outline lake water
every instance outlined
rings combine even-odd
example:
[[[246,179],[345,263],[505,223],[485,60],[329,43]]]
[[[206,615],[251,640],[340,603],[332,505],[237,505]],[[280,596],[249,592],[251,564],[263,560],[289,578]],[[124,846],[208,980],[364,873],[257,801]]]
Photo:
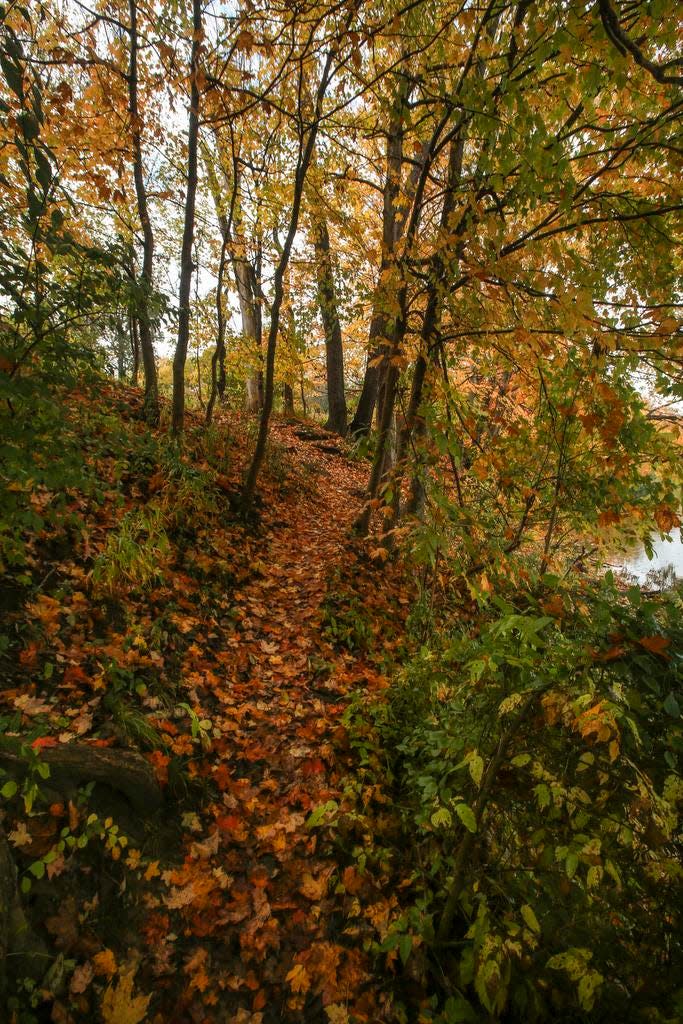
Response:
[[[639,544],[611,557],[606,564],[610,568],[617,572],[626,572],[636,577],[639,584],[648,583],[648,574],[652,572],[658,573],[670,566],[678,580],[683,578],[683,540],[681,536],[681,530],[677,528],[671,531],[671,541],[663,540],[658,537],[653,540],[653,558],[649,560],[643,544]]]

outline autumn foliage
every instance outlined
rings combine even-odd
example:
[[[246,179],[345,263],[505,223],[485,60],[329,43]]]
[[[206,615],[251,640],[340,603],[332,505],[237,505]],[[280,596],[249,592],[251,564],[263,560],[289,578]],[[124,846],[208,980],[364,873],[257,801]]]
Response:
[[[679,984],[681,591],[673,569],[638,579],[608,568],[627,547],[680,543],[682,354],[681,235],[682,13],[672,0],[392,2],[161,3],[48,1],[0,4],[0,609],[0,1019],[16,1024],[315,1021],[326,1024],[677,1020],[683,1013]]]

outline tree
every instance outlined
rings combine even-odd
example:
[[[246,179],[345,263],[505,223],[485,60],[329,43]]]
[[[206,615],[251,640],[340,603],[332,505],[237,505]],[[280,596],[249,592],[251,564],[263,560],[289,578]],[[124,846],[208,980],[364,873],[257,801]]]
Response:
[[[187,178],[180,270],[178,335],[173,365],[173,404],[172,429],[175,434],[181,433],[184,425],[185,401],[185,368],[189,338],[190,316],[190,294],[193,270],[192,251],[193,247],[196,195],[198,179],[198,152],[200,85],[199,81],[201,44],[203,34],[201,0],[193,0],[191,57],[189,70],[190,84],[190,106],[188,123]]]
[[[129,19],[130,55],[127,79],[128,83],[131,140],[133,153],[133,172],[138,213],[143,239],[143,257],[141,277],[143,287],[138,313],[135,318],[142,357],[145,381],[145,406],[146,416],[150,424],[155,424],[159,417],[158,386],[151,321],[150,302],[153,291],[154,253],[154,236],[149,211],[142,150],[142,130],[143,124],[138,96],[138,13],[137,0],[129,0]]]

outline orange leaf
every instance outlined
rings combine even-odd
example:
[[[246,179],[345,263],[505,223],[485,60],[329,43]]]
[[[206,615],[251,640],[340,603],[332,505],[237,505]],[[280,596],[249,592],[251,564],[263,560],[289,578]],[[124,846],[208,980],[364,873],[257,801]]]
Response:
[[[110,949],[106,949],[92,957],[92,963],[94,970],[97,975],[104,975],[111,977],[116,973],[117,969],[116,961],[113,953]]]
[[[662,532],[668,532],[672,529],[681,525],[681,521],[678,515],[670,508],[664,505],[659,505],[653,514],[658,526]]]
[[[651,653],[659,655],[666,658],[668,656],[664,654],[665,649],[670,645],[670,638],[659,635],[646,637],[638,639],[639,644]]]
[[[286,980],[294,993],[304,993],[308,991],[310,987],[310,980],[307,971],[303,964],[296,964],[286,976]]]

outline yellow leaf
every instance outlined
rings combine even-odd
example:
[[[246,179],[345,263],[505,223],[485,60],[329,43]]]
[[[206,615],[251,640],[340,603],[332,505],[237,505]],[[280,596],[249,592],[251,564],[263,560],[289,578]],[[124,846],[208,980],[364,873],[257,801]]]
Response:
[[[469,761],[469,769],[471,777],[477,786],[480,786],[482,779],[484,767],[484,763],[482,758],[475,750],[471,755]]]
[[[349,1018],[347,1010],[340,1004],[331,1004],[324,1008],[329,1024],[348,1024]]]
[[[310,987],[310,980],[307,971],[303,964],[296,964],[287,974],[286,979],[294,993],[304,993],[308,991]]]
[[[521,909],[522,918],[530,929],[534,934],[539,934],[541,930],[539,923],[533,910],[529,905],[524,905]]]
[[[110,983],[104,994],[102,1005],[102,1013],[104,1024],[139,1024],[144,1020],[151,995],[143,995],[133,996],[133,980],[136,968],[132,966],[121,972],[116,988]]]

